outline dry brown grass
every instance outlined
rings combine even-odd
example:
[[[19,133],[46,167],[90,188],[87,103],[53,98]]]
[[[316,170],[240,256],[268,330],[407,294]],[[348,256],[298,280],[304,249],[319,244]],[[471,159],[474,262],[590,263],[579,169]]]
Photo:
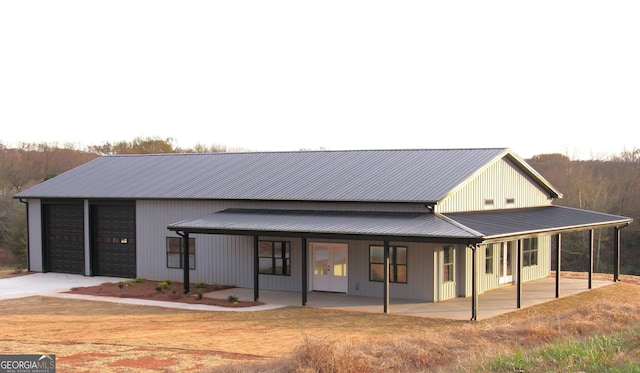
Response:
[[[473,371],[493,357],[509,355],[517,348],[529,348],[566,338],[583,338],[599,333],[610,333],[640,326],[640,286],[622,282],[475,323],[379,314],[368,314],[294,307],[271,311],[242,313],[234,312],[217,313],[186,311],[153,307],[136,307],[119,304],[37,297],[0,301],[0,350],[4,353],[57,353],[60,372],[121,371],[256,371],[289,372],[354,371],[369,372],[392,371]]]

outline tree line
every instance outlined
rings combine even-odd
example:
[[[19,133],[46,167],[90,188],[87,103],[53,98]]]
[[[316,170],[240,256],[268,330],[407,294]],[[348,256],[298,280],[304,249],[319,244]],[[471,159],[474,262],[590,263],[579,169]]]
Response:
[[[26,213],[24,204],[12,198],[14,194],[54,176],[103,155],[166,153],[212,153],[232,151],[243,151],[243,149],[230,149],[222,145],[197,145],[193,148],[184,149],[177,146],[172,138],[137,137],[132,140],[88,146],[82,150],[72,144],[59,145],[54,143],[22,143],[18,147],[10,148],[0,143],[0,268],[26,268]],[[635,149],[601,159],[583,160],[573,160],[563,154],[547,154],[537,155],[526,161],[563,194],[565,198],[557,199],[554,204],[632,217],[635,221],[632,225],[622,230],[621,251],[621,273],[640,275],[640,229],[637,222],[640,217],[640,149]],[[562,269],[581,271],[588,270],[588,231],[563,235]],[[612,230],[596,230],[595,237],[595,271],[600,272],[611,272],[613,267],[612,246]]]

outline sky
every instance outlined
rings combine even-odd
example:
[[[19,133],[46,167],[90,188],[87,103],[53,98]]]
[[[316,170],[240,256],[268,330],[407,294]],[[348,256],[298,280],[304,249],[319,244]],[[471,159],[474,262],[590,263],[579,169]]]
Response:
[[[144,137],[172,138],[180,148],[215,144],[244,150],[283,151],[306,149],[378,149],[508,147],[524,158],[546,153],[561,153],[576,158],[594,158],[640,147],[640,1],[301,1],[134,1],[136,0],[0,1],[0,142],[11,147],[23,142],[73,143],[81,147]]]

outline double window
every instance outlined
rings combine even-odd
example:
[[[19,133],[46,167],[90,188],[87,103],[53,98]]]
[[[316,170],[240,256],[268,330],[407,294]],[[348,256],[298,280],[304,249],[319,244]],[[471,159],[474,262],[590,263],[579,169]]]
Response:
[[[522,244],[523,266],[533,266],[538,264],[538,241],[537,237],[531,238],[523,239]]]
[[[178,268],[183,269],[184,267],[183,259],[184,255],[183,238],[181,237],[166,237],[166,260],[168,268]],[[195,269],[195,238],[189,238],[189,269]]]
[[[397,246],[389,246],[389,282],[396,283],[407,283],[407,247]],[[384,281],[384,246],[370,246],[370,281]]]
[[[259,259],[259,273],[262,274],[281,275],[290,276],[290,242],[284,241],[259,241],[258,253]]]

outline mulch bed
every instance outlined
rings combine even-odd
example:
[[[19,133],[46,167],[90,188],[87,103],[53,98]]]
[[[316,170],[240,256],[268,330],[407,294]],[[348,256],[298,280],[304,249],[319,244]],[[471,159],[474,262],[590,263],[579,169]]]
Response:
[[[196,304],[201,304],[235,308],[242,307],[248,307],[265,304],[260,302],[241,300],[234,302],[224,299],[220,299],[203,296],[202,299],[198,299],[198,293],[206,294],[210,292],[233,288],[230,286],[226,286],[203,284],[199,289],[196,284],[190,284],[190,294],[183,294],[183,282],[171,282],[169,286],[160,291],[156,289],[161,281],[142,280],[141,282],[130,281],[126,283],[106,283],[96,286],[73,288],[66,293],[99,296],[103,296],[152,300],[178,302]]]

